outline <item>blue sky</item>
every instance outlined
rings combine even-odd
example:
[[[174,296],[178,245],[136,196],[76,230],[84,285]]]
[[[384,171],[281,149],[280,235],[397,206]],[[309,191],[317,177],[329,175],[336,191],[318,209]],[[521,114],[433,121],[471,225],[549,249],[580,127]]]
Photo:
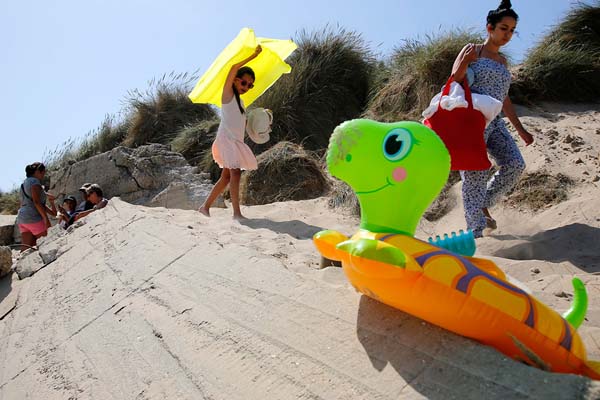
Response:
[[[383,57],[406,39],[420,38],[424,35],[455,28],[472,28],[484,32],[486,11],[497,7],[499,1],[465,0],[348,0],[258,1],[128,0],[45,0],[3,2],[0,23],[2,91],[0,97],[0,190],[8,191],[22,182],[25,165],[42,159],[45,154],[70,139],[80,138],[101,124],[106,114],[118,112],[129,89],[145,90],[150,80],[165,73],[203,71],[244,26],[252,27],[258,36],[277,38],[294,38],[299,31],[320,29],[329,24],[358,32]],[[519,35],[504,49],[518,62],[552,25],[557,24],[575,2],[567,0],[513,0],[513,6],[520,16]]]

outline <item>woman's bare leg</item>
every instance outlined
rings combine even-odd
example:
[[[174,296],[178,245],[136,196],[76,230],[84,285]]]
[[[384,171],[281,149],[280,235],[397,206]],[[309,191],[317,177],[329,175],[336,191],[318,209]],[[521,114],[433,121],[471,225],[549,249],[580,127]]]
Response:
[[[37,241],[34,235],[30,232],[22,232],[21,235],[21,247],[20,251],[23,252],[30,248],[34,247],[36,245],[36,241]]]

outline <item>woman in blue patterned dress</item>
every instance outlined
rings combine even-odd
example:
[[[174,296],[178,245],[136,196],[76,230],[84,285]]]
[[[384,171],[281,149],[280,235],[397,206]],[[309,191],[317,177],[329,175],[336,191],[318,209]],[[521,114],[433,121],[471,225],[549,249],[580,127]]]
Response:
[[[510,41],[517,25],[518,16],[511,6],[510,1],[503,0],[498,8],[488,13],[486,27],[488,36],[483,44],[467,44],[461,51],[455,61],[452,72],[457,82],[462,82],[467,76],[473,93],[489,95],[503,102],[503,111],[522,139],[527,146],[533,142],[533,137],[522,125],[508,96],[508,92],[511,81],[511,75],[506,66],[507,61],[498,51]],[[514,187],[525,167],[525,163],[515,141],[508,131],[501,117],[497,116],[487,127],[484,134],[488,152],[499,166],[499,170],[488,180],[489,171],[460,171],[463,184],[462,191],[467,227],[473,231],[475,237],[481,237],[485,228],[496,229],[496,221],[491,217],[488,208],[495,204],[499,198]]]

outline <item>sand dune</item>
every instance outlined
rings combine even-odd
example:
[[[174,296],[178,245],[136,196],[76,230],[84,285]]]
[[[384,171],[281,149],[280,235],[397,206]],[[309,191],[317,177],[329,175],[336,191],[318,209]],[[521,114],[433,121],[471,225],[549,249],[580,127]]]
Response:
[[[310,236],[325,228],[352,234],[359,222],[345,211],[328,209],[326,198],[242,208],[250,220],[239,223],[232,221],[230,209],[213,209],[210,220],[193,211],[139,207],[112,198],[109,207],[91,215],[67,234],[55,228],[41,246],[41,251],[58,250],[57,259],[26,280],[3,280],[0,289],[0,399],[42,398],[58,399],[364,399],[431,398],[435,399],[526,398],[553,399],[600,398],[600,384],[579,376],[553,374],[520,364],[489,348],[436,327],[354,292],[339,267],[319,268],[320,260]],[[529,172],[543,168],[552,173],[564,172],[576,181],[567,201],[535,211],[505,202],[492,209],[500,227],[478,242],[478,256],[489,257],[549,306],[561,312],[569,308],[573,292],[570,281],[575,274],[585,281],[591,299],[587,318],[580,330],[591,359],[600,359],[600,251],[600,195],[595,175],[600,173],[599,110],[546,110],[527,110],[524,123],[538,130],[536,144],[524,150]],[[416,236],[422,238],[464,228],[459,183],[449,193],[454,202],[451,212],[437,222],[422,221]],[[574,148],[566,135],[578,136],[584,144]],[[545,133],[556,129],[553,145]]]

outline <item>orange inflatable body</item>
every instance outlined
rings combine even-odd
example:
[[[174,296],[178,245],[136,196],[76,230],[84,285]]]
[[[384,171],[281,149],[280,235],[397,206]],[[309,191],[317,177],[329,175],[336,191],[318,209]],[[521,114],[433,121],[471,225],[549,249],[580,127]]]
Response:
[[[331,137],[326,159],[330,174],[348,183],[356,194],[361,206],[360,230],[351,238],[329,229],[314,235],[314,243],[323,257],[341,262],[345,273],[354,287],[365,295],[439,326],[494,347],[510,357],[549,371],[579,374],[600,380],[600,363],[587,360],[585,348],[576,328],[583,322],[587,308],[587,295],[583,283],[574,277],[575,294],[572,307],[563,317],[508,280],[503,271],[490,260],[466,256],[414,238],[414,232],[423,213],[446,183],[450,168],[450,157],[441,139],[430,129],[416,122],[383,123],[361,119],[346,122],[337,127]]]
[[[555,372],[580,374],[596,379],[600,379],[596,363],[587,361],[584,346],[580,337],[570,324],[556,312],[506,280],[504,273],[491,261],[477,258],[460,256],[406,235],[377,233],[361,230],[349,240],[338,232],[324,231],[314,236],[314,243],[324,257],[341,262],[345,273],[352,284],[358,291],[374,299],[446,329],[494,347],[508,356],[531,365]],[[379,247],[392,246],[405,252],[404,268],[354,254],[343,249],[351,243],[360,243],[363,239]]]

